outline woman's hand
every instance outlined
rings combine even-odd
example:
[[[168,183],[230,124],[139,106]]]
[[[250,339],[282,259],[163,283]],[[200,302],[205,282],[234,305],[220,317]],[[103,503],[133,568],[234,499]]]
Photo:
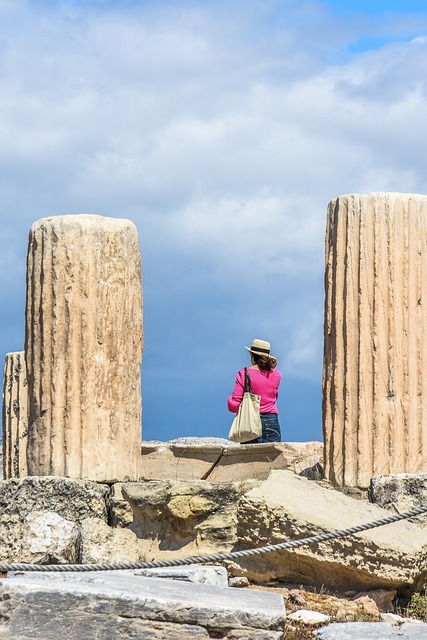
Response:
[[[273,370],[277,365],[277,360],[276,358],[271,356],[270,358]]]

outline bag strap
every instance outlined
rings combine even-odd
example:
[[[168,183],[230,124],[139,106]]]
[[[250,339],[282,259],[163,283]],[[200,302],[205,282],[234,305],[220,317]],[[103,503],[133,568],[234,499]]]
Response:
[[[249,376],[247,367],[245,367],[245,379],[244,390],[245,394],[247,392],[252,393],[252,390],[250,376]]]

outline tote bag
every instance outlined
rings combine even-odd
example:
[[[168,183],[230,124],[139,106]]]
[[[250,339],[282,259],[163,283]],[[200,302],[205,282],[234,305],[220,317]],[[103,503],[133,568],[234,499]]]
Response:
[[[252,393],[250,378],[246,367],[245,369],[245,384],[243,397],[237,414],[232,423],[229,434],[229,439],[235,442],[243,443],[262,436],[262,425],[260,415],[260,396]]]

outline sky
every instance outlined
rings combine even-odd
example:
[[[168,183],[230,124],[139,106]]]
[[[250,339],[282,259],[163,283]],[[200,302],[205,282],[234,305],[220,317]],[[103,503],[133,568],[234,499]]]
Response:
[[[0,350],[3,354],[24,349],[26,255],[29,229],[35,220],[54,215],[88,213],[132,220],[138,228],[143,266],[145,344],[142,370],[143,440],[168,440],[184,436],[227,437],[232,418],[226,406],[238,370],[249,363],[245,348],[255,337],[269,341],[283,376],[278,404],[283,441],[322,440],[321,393],[323,347],[324,247],[327,202],[341,194],[392,191],[427,194],[427,5],[425,1],[341,0],[0,0]]]

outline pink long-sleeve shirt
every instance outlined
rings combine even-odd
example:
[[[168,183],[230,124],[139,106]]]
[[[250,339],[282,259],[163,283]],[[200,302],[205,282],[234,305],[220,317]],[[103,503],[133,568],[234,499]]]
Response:
[[[252,392],[260,396],[260,413],[274,413],[278,414],[276,403],[278,396],[278,389],[281,379],[281,375],[279,371],[275,369],[271,371],[262,371],[257,369],[247,368],[251,382]],[[228,408],[230,412],[237,413],[244,393],[244,382],[245,378],[244,367],[237,374],[235,385],[232,395],[228,399]]]

